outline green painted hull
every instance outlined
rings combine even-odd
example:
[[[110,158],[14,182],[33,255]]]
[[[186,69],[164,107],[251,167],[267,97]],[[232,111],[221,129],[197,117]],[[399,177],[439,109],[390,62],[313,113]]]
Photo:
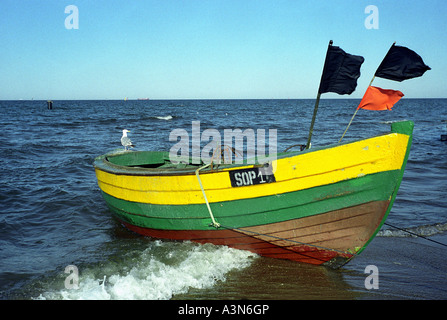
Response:
[[[273,223],[306,217],[374,201],[387,201],[395,188],[400,171],[389,171],[324,186],[278,195],[216,203],[210,204],[214,216],[221,225],[234,228],[240,228]],[[207,230],[213,228],[210,224],[210,217],[206,206],[198,204],[184,205],[156,205],[125,201],[103,193],[105,199],[110,208],[117,216],[121,220],[138,227],[165,230]]]

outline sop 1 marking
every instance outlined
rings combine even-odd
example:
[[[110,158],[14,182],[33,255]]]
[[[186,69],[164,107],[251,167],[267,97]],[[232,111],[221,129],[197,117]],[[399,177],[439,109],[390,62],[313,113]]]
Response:
[[[229,171],[230,178],[232,187],[239,187],[267,183],[276,182],[275,178],[273,174],[266,174],[266,170],[263,168],[252,168],[248,169],[243,169],[239,170]]]

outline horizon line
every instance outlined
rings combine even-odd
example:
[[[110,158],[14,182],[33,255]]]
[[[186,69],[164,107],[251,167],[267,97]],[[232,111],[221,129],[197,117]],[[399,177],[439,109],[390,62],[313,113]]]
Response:
[[[79,99],[75,99],[70,99],[0,99],[0,101],[64,101],[125,101],[123,102],[130,101],[183,101],[206,100],[314,100],[317,98],[161,98],[151,99],[133,98],[129,99],[103,98],[104,99],[97,98],[93,98],[87,99],[83,98]],[[320,98],[320,100],[361,100],[362,97],[358,98],[348,97],[333,97],[331,98]],[[403,97],[402,100],[419,99],[447,99],[447,97]]]

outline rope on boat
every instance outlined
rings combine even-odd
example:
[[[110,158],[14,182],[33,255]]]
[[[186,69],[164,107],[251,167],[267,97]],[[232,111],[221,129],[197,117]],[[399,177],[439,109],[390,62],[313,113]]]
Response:
[[[219,223],[215,221],[213,214],[206,196],[202,183],[199,175],[199,171],[211,165],[212,164],[207,164],[199,168],[195,171],[196,176],[199,182],[207,207],[212,221],[212,225],[216,228],[220,228],[220,224]]]
[[[443,246],[447,247],[447,244],[442,243],[432,239],[430,239],[426,237],[410,231],[392,225],[388,223],[383,223],[388,226],[410,234],[424,239],[438,244]]]
[[[199,168],[195,171],[196,176],[200,185],[202,193],[206,203],[212,222],[212,224],[211,225],[217,229],[220,227],[220,224],[216,221],[214,217],[208,201],[199,175],[199,171],[208,167],[209,166],[213,167],[213,162],[215,158],[216,154],[216,153],[219,149],[220,156],[225,163],[225,151],[229,151],[228,152],[231,158],[231,155],[230,150],[236,157],[238,152],[236,149],[226,146],[225,145],[223,150],[221,146],[217,146],[213,153],[211,160],[211,163],[205,165]],[[219,163],[220,161],[222,159],[219,159]]]

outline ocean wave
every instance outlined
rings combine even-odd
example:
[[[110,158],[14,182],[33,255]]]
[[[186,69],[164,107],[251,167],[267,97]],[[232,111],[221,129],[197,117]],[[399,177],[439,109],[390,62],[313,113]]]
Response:
[[[172,120],[174,117],[170,115],[166,115],[168,116],[155,116],[154,118],[161,120],[167,120],[165,121],[169,120]]]
[[[426,237],[432,236],[443,233],[447,231],[447,223],[437,223],[437,224],[417,226],[418,227],[402,228],[398,229],[387,225],[391,229],[386,229],[380,230],[377,234],[377,236],[384,237],[415,237],[419,236]]]
[[[79,289],[50,290],[41,294],[35,299],[40,300],[81,300],[85,299],[106,300],[137,300],[141,299],[158,300],[170,300],[174,295],[186,293],[191,288],[201,289],[209,288],[219,281],[225,281],[228,271],[242,269],[249,266],[256,255],[247,251],[233,249],[225,246],[217,246],[209,244],[202,245],[189,242],[175,243],[156,240],[148,248],[137,254],[131,252],[132,258],[117,263],[113,261],[85,270],[79,270]]]
[[[170,114],[166,114],[168,115],[160,115],[156,116],[150,115],[143,116],[135,115],[138,116],[134,119],[132,120],[135,122],[142,120],[158,120],[169,121],[175,119],[182,118],[181,116],[177,116]]]
[[[406,121],[409,119],[400,119],[398,120],[391,120],[379,121],[380,124],[392,124],[396,122],[402,121]]]

